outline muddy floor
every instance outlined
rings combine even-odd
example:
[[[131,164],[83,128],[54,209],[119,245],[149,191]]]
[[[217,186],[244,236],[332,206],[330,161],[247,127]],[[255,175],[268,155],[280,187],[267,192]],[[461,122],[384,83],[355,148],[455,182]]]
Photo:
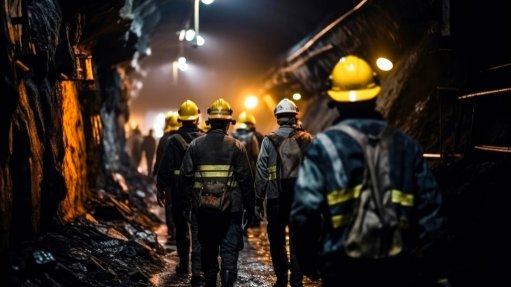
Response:
[[[243,287],[270,287],[275,282],[275,278],[271,262],[265,224],[263,223],[260,228],[249,228],[244,239],[245,243],[244,248],[240,253],[239,262],[239,271],[236,286]],[[167,264],[166,272],[155,274],[150,280],[151,284],[157,287],[172,286],[190,286],[190,275],[186,276],[175,274],[175,267],[178,261],[175,245],[171,244],[167,244],[167,232],[166,228],[163,224],[156,232],[160,241],[166,248],[165,260]],[[319,282],[312,282],[305,278],[304,281],[304,286],[309,286],[311,287],[320,286]]]

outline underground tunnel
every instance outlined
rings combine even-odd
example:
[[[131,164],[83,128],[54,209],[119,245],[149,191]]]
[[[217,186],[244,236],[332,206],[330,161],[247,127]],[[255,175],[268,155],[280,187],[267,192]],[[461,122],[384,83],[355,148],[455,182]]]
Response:
[[[511,170],[511,120],[508,109],[511,103],[511,21],[509,5],[501,1],[419,0],[313,1],[217,0],[208,5],[198,0],[115,0],[109,1],[3,0],[0,12],[1,29],[0,42],[0,256],[2,280],[8,286],[189,286],[190,276],[175,274],[179,262],[175,243],[168,242],[165,209],[159,206],[153,158],[134,156],[135,132],[158,142],[164,133],[166,114],[177,111],[185,100],[193,100],[199,107],[199,127],[207,130],[208,108],[219,97],[230,103],[236,120],[244,110],[256,118],[258,131],[265,136],[278,127],[274,114],[275,105],[287,97],[296,103],[303,128],[314,137],[329,127],[340,114],[329,106],[328,90],[332,69],[342,56],[353,54],[366,59],[382,87],[375,106],[388,122],[416,140],[424,149],[423,155],[436,180],[443,198],[442,211],[446,220],[444,236],[436,258],[437,286],[497,285],[504,274],[503,265],[508,249],[505,225],[509,186],[505,181]],[[245,247],[240,254],[237,286],[272,286],[275,280],[266,229],[250,228],[243,234]],[[393,62],[392,70],[380,70],[375,63],[382,56]],[[321,282],[304,278],[303,286],[321,286]],[[241,126],[237,123],[230,128],[229,135]],[[424,277],[434,271],[424,267]]]

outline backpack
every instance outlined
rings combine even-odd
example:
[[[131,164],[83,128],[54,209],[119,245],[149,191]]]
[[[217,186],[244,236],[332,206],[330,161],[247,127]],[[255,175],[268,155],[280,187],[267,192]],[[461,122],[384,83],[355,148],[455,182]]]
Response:
[[[221,214],[229,211],[232,203],[232,196],[231,198],[232,189],[228,183],[232,182],[233,176],[233,164],[234,154],[233,154],[229,168],[226,174],[230,175],[224,182],[218,181],[205,181],[204,182],[201,169],[199,173],[201,181],[201,187],[199,191],[199,199],[198,204],[199,210],[206,213],[215,214]]]
[[[277,178],[279,181],[279,188],[282,192],[282,186],[294,186],[294,182],[298,175],[298,171],[300,166],[303,161],[304,155],[310,142],[310,137],[307,137],[308,133],[295,130],[286,137],[280,136],[275,133],[270,133],[267,137],[277,152]],[[289,181],[289,185],[285,183]]]
[[[403,241],[395,206],[392,202],[392,187],[390,177],[390,171],[389,150],[395,129],[387,125],[379,135],[367,135],[347,125],[340,124],[329,128],[344,132],[354,139],[362,148],[364,155],[365,167],[360,195],[355,200],[353,214],[345,234],[344,243],[345,252],[349,257],[358,258],[368,258],[373,259],[390,257],[400,254],[403,249]]]

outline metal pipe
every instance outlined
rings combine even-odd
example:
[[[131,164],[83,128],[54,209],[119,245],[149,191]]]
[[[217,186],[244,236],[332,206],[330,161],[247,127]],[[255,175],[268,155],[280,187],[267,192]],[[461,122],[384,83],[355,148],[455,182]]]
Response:
[[[495,152],[502,153],[511,153],[511,147],[500,146],[482,145],[477,145],[473,147],[478,150],[485,151]]]
[[[511,87],[509,88],[496,89],[492,90],[486,91],[469,94],[468,94],[461,96],[458,97],[458,100],[465,100],[473,98],[482,96],[486,96],[495,94],[499,94],[509,92],[511,92]]]
[[[200,0],[194,0],[194,21],[195,39],[199,34],[199,8]]]

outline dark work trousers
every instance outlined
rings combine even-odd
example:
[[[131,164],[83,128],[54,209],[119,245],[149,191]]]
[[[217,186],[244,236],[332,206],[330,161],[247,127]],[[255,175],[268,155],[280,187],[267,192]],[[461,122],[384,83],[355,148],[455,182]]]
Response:
[[[183,211],[182,206],[177,195],[172,195],[172,210],[172,215],[174,219],[176,233],[175,231],[176,246],[179,259],[180,260],[179,265],[183,270],[189,270],[190,241],[190,228],[186,219]]]
[[[242,213],[229,213],[219,214],[203,213],[199,212],[198,217],[198,236],[201,247],[201,253],[202,265],[206,280],[206,286],[217,286],[210,282],[216,282],[217,274],[219,270],[218,257],[220,254],[221,262],[221,271],[231,271],[237,274],[237,268],[239,252],[243,249],[244,244],[243,239],[243,231],[241,226],[242,218]]]
[[[279,198],[271,199],[267,199],[267,229],[270,245],[270,252],[274,271],[277,277],[277,282],[286,286],[288,281],[288,270],[291,270],[290,280],[291,286],[302,286],[302,280],[303,276],[300,270],[296,259],[294,250],[292,244],[290,247],[290,262],[288,259],[286,245],[286,227],[289,226],[290,210],[293,198],[294,181],[282,185],[282,190],[279,195]],[[290,233],[290,238],[294,235]]]
[[[197,277],[201,276],[201,270],[202,272],[201,263],[201,248],[198,237],[198,222],[197,217],[195,213],[191,213],[191,243],[192,247],[191,256],[191,267],[192,277]]]
[[[173,218],[172,224],[174,224],[175,234],[172,235],[175,237],[178,256],[180,261],[179,266],[181,266],[188,271],[190,250],[190,242],[191,244],[191,267],[192,277],[201,277],[201,271],[200,244],[198,240],[198,225],[196,216],[193,213],[190,224],[185,217],[180,200],[179,196],[173,194],[170,201],[165,202],[171,206],[171,218]]]
[[[171,192],[172,191],[168,190],[165,193],[165,218],[168,231],[168,233],[167,231],[168,237],[176,237],[175,230],[176,227],[172,213],[173,200],[172,199]]]

